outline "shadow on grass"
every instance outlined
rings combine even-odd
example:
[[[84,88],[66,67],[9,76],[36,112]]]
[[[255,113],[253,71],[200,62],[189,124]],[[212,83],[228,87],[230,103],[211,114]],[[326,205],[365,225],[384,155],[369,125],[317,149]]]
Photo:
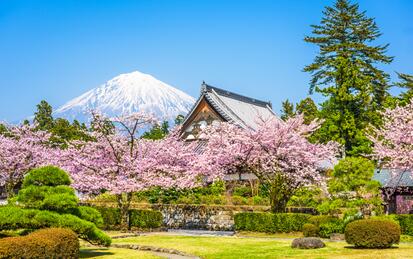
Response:
[[[89,249],[81,249],[80,252],[80,258],[86,258],[97,257],[102,256],[113,255],[115,254],[107,250],[107,248],[95,248],[91,249],[87,248]]]
[[[347,249],[360,250],[373,250],[371,249],[378,250],[384,250],[397,249],[400,247],[395,246],[380,248],[365,248],[361,247],[349,246],[345,246],[343,247]]]

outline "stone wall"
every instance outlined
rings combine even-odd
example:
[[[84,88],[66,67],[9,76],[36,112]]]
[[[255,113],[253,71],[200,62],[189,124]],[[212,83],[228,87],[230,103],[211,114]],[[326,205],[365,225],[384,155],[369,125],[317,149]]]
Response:
[[[270,206],[247,206],[225,205],[194,205],[176,204],[151,204],[131,203],[131,209],[148,209],[157,210],[161,212],[163,216],[164,227],[172,229],[196,229],[203,230],[226,231],[230,231],[234,230],[234,214],[241,212],[270,212]],[[304,213],[315,214],[314,210],[310,208],[288,208],[286,212]],[[100,206],[105,206],[116,207],[116,203],[100,203],[94,202],[93,205]]]
[[[235,211],[221,207],[213,206],[206,206],[198,205],[200,206],[188,205],[154,205],[152,209],[158,210],[164,215],[164,223],[167,228],[176,229],[201,229],[214,230],[227,231],[234,230],[234,215]]]

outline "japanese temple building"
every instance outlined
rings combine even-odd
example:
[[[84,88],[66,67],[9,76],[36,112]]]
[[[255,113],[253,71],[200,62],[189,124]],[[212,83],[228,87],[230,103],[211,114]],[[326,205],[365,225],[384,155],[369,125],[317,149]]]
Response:
[[[267,119],[272,116],[277,116],[272,110],[272,106],[270,102],[263,101],[248,97],[212,86],[203,83],[201,87],[201,94],[197,101],[184,120],[182,128],[182,137],[186,140],[193,140],[198,139],[200,131],[208,125],[221,122],[228,122],[233,123],[243,128],[250,128],[255,129],[257,126],[257,121],[260,119]]]

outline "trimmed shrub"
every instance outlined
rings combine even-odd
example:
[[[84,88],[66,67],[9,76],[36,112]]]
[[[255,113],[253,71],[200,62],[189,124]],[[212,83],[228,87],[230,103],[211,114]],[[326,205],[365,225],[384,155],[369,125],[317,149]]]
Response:
[[[96,209],[91,207],[85,206],[80,206],[74,210],[71,214],[75,215],[82,219],[89,221],[93,223],[98,227],[102,227],[104,223],[103,218],[99,211]]]
[[[81,219],[76,216],[69,214],[59,214],[55,212],[27,209],[22,209],[17,207],[5,206],[0,208],[0,229],[6,230],[21,229],[36,229],[54,227],[58,227],[69,228],[78,234],[78,236],[94,244],[109,246],[111,242],[111,239],[91,222]]]
[[[319,230],[319,236],[323,238],[330,238],[331,234],[336,233],[344,233],[344,223],[342,220],[338,219],[325,223],[321,224],[318,226]]]
[[[51,166],[47,166],[31,170],[24,179],[22,187],[24,188],[32,185],[39,186],[53,186],[66,185],[70,185],[71,181],[67,173],[63,170],[57,167]]]
[[[144,229],[158,228],[162,226],[163,218],[162,213],[158,211],[148,210],[130,210],[129,215],[129,222],[131,227],[143,228]]]
[[[310,223],[307,223],[303,225],[302,230],[304,237],[318,237],[319,228],[315,225]]]
[[[413,236],[413,215],[411,214],[398,214],[400,215],[396,215],[395,218],[399,223],[401,230],[403,234]]]
[[[75,233],[68,229],[52,228],[50,229],[44,229],[36,231],[26,236],[18,237],[13,237],[0,239],[0,258],[79,258],[79,242]]]
[[[95,209],[99,211],[102,217],[103,221],[103,223],[102,228],[108,230],[118,229],[120,226],[121,220],[121,216],[120,209],[116,208],[106,207],[95,207]]]
[[[390,247],[394,244],[399,243],[400,239],[401,232],[400,227],[397,223],[387,220],[364,219],[354,221],[348,224],[345,229],[345,239],[347,243],[355,245],[356,247],[365,248],[386,248]]]
[[[298,213],[279,213],[275,214],[271,213],[264,213],[245,212],[236,214],[234,218],[235,222],[235,226],[236,230],[252,231],[261,232],[268,232],[272,233],[279,232],[288,232],[301,231],[304,224],[307,223],[311,215]]]

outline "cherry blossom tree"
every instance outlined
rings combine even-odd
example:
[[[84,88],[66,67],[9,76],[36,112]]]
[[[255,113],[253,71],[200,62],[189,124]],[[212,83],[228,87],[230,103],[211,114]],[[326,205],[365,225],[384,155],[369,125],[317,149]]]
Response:
[[[208,145],[204,153],[204,160],[210,161],[208,170],[218,171],[221,177],[227,173],[236,172],[253,173],[261,183],[268,187],[272,212],[284,212],[288,201],[298,188],[307,185],[325,183],[320,170],[321,163],[334,160],[338,147],[336,143],[331,142],[327,144],[312,144],[306,138],[319,127],[320,123],[314,121],[308,125],[304,124],[304,118],[300,115],[284,122],[275,117],[267,120],[260,120],[257,129],[243,129],[228,123],[222,123],[218,126],[212,126],[206,130],[205,135]]]
[[[117,126],[114,132],[109,132],[103,128],[108,126],[108,119],[94,113],[94,126],[96,130],[92,134],[94,141],[84,142],[80,141],[72,142],[72,146],[65,151],[61,161],[62,167],[69,171],[74,182],[73,186],[82,193],[91,194],[98,194],[105,190],[117,196],[118,207],[121,211],[121,223],[124,228],[128,226],[128,214],[133,192],[141,191],[156,186],[167,188],[188,188],[196,185],[198,180],[195,164],[196,156],[193,145],[188,145],[180,140],[177,131],[173,132],[164,139],[154,141],[140,138],[140,132],[156,122],[152,117],[145,114],[138,113],[124,117],[109,120]]]
[[[384,199],[388,202],[390,198],[396,190],[404,188],[398,184],[405,174],[409,177],[413,177],[413,99],[405,106],[398,106],[393,109],[387,109],[382,113],[383,119],[383,125],[378,128],[373,128],[373,130],[369,137],[374,144],[373,153],[373,157],[377,160],[380,167],[391,170],[391,179],[389,179],[389,183],[384,191]]]
[[[50,135],[49,133],[42,131],[35,131],[33,127],[26,125],[9,128],[6,134],[0,135],[0,186],[6,190],[6,194],[8,198],[14,196],[14,190],[22,182],[23,178],[28,171],[39,166],[48,164],[51,150],[48,146],[48,142]]]

